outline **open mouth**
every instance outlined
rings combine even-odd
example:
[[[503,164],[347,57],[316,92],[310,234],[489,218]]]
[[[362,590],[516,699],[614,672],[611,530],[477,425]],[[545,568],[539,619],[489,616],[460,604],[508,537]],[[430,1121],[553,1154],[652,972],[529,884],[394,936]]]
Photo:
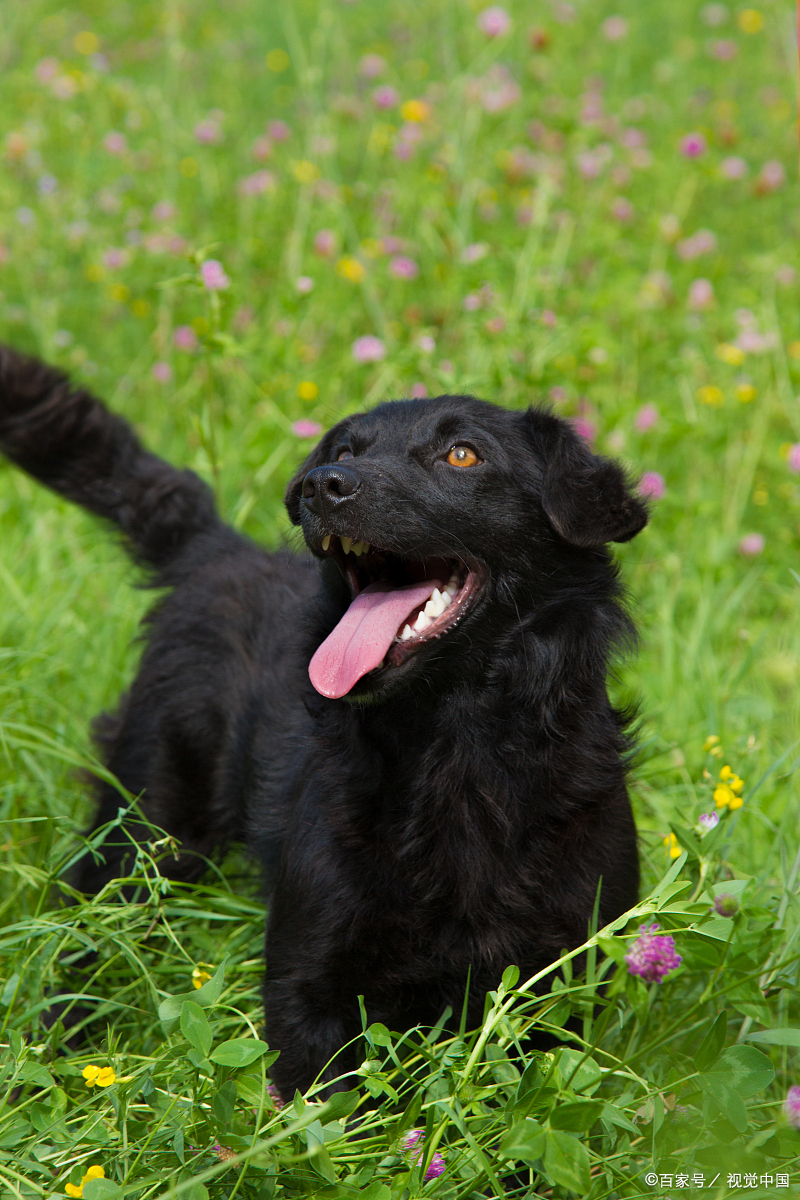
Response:
[[[457,559],[439,558],[411,559],[350,538],[324,535],[316,551],[323,557],[333,557],[350,586],[353,600],[341,621],[314,654],[308,670],[313,684],[320,693],[333,699],[346,695],[360,678],[373,671],[400,666],[422,646],[446,634],[460,621],[482,589],[483,581],[480,572]]]

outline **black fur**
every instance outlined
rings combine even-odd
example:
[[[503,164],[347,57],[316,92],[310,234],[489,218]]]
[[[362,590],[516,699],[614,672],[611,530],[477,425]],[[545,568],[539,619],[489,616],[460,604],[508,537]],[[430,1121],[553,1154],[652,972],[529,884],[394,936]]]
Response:
[[[484,995],[511,962],[528,976],[585,938],[600,876],[602,923],[636,903],[638,884],[636,839],[625,783],[623,718],[610,705],[605,685],[609,655],[633,632],[620,604],[620,585],[605,543],[634,537],[647,518],[618,465],[593,455],[567,424],[545,411],[510,412],[464,395],[388,403],[340,423],[324,437],[287,488],[286,504],[293,523],[301,525],[311,556],[270,555],[220,522],[204,483],[145,452],[126,423],[47,366],[3,349],[0,353],[0,448],[26,472],[120,527],[138,560],[154,569],[153,584],[172,588],[150,615],[141,668],[105,740],[107,764],[155,823],[181,839],[184,852],[169,873],[187,880],[199,875],[203,854],[239,838],[270,868],[271,880],[265,995],[267,1038],[281,1052],[272,1073],[284,1095],[309,1086],[334,1053],[360,1030],[358,994],[364,995],[369,1017],[395,1028],[436,1020],[448,1003],[459,1012],[470,967],[470,1021],[480,1020]],[[356,561],[359,572],[385,560],[389,573],[436,576],[443,560],[460,563],[466,596],[456,625],[414,649],[391,646],[385,665],[361,678],[343,699],[326,699],[310,686],[308,660],[344,614],[351,598],[338,536],[366,541],[388,554]],[[122,870],[125,846],[110,842],[103,866],[84,859],[78,886],[92,893]],[[101,783],[97,825],[116,815],[119,795]],[[478,460],[472,468],[450,465],[446,455],[455,444],[471,446]],[[348,1052],[323,1077],[330,1079],[355,1063]]]

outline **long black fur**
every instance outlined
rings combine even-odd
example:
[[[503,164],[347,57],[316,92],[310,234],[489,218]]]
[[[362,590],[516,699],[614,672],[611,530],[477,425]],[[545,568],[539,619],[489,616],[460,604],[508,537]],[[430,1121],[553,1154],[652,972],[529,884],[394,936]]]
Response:
[[[523,979],[584,939],[601,876],[600,920],[605,923],[637,901],[637,841],[625,784],[625,721],[608,700],[606,678],[610,654],[633,633],[622,606],[617,569],[604,545],[635,536],[647,517],[617,464],[593,455],[565,422],[540,409],[512,413],[464,395],[392,402],[341,422],[323,438],[286,490],[288,513],[303,530],[311,555],[269,554],[219,521],[209,489],[191,472],[178,470],[145,451],[128,424],[53,368],[0,348],[0,447],[7,457],[51,488],[117,525],[155,586],[171,588],[147,618],[147,641],[138,675],[104,734],[105,761],[154,822],[179,838],[184,852],[165,872],[182,879],[196,878],[213,848],[241,839],[269,870],[270,886],[265,1004],[268,1041],[281,1052],[272,1073],[284,1096],[355,1066],[352,1051],[326,1063],[361,1028],[357,996],[364,995],[369,1018],[397,1028],[436,1020],[448,1003],[459,1012],[471,969],[470,1021],[480,1020],[484,996],[510,962],[520,965]],[[406,559],[456,558],[475,572],[484,589],[456,626],[400,664],[365,676],[344,699],[325,699],[310,686],[308,660],[346,610],[351,597],[339,568],[319,547],[325,533],[359,539]],[[104,863],[82,859],[77,886],[92,893],[123,871],[128,841],[106,841]],[[119,793],[100,782],[96,826],[116,816]],[[453,444],[472,446],[481,461],[469,470],[446,463]]]

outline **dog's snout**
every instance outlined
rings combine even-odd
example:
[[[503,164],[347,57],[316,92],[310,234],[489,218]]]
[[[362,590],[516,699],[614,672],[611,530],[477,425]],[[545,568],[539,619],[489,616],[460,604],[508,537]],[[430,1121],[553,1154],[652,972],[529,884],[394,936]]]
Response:
[[[324,516],[339,504],[353,497],[361,489],[362,481],[354,471],[338,464],[315,468],[306,475],[303,482],[302,493],[304,502],[310,510],[320,516]]]

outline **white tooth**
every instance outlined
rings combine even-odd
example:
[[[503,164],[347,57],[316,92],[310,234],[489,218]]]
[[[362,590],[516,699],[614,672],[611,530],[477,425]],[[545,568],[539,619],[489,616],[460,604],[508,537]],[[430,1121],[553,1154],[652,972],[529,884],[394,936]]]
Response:
[[[343,551],[345,555],[349,554],[353,543],[352,539],[345,537],[341,537],[340,539]]]
[[[414,633],[410,625],[406,624],[401,632],[399,640],[403,641],[413,637]]]
[[[423,610],[424,614],[433,621],[439,614],[438,606],[432,597],[426,604]]]
[[[445,610],[446,605],[443,601],[443,597],[439,590],[435,588],[429,600],[428,604],[434,606],[434,612],[427,614],[437,617]],[[426,606],[426,613],[428,610],[428,606]]]
[[[322,549],[326,552],[329,548],[331,539],[331,535],[325,535],[322,540]]]
[[[440,602],[441,606],[441,611],[444,611],[452,602],[452,598],[445,588],[444,592],[440,593],[441,598]]]
[[[421,611],[418,616],[413,627],[414,631],[418,632],[422,632],[428,628],[432,623],[431,621],[424,611]]]

